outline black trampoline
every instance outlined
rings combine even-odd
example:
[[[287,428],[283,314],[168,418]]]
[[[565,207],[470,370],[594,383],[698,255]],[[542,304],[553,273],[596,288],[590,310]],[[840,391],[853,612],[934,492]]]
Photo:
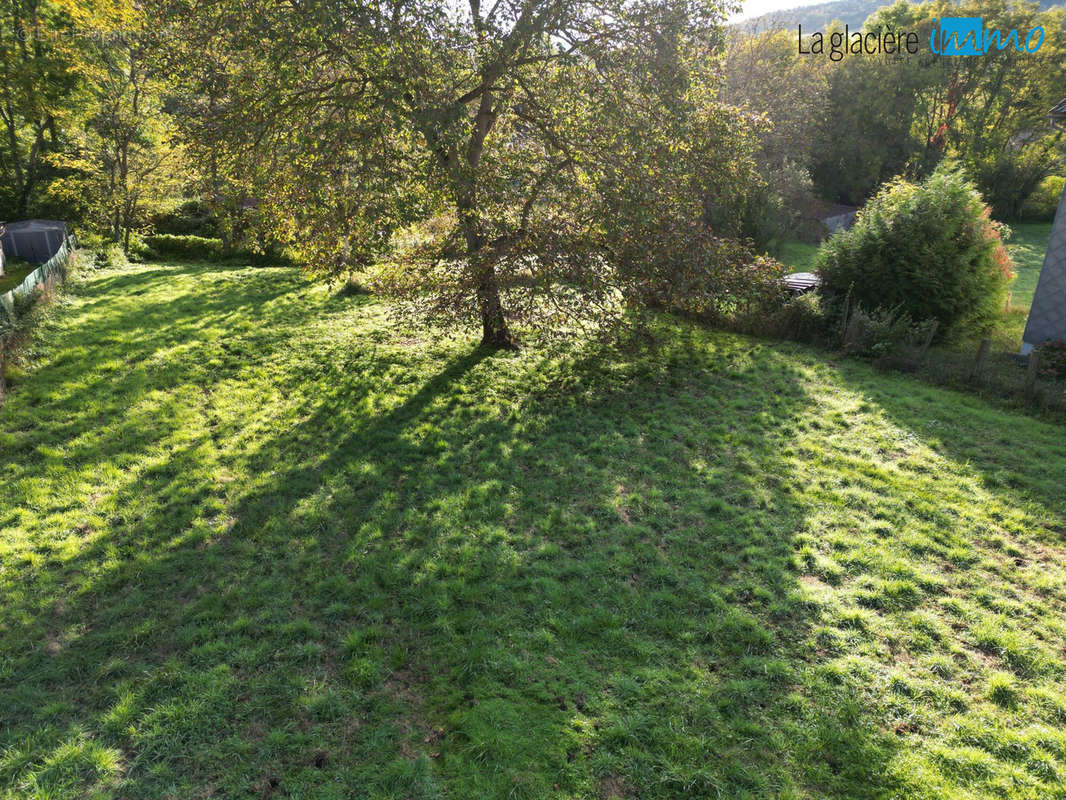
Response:
[[[66,222],[51,220],[27,220],[11,223],[7,223],[0,238],[4,255],[7,259],[16,258],[34,264],[40,264],[46,262],[58,251],[68,235]]]

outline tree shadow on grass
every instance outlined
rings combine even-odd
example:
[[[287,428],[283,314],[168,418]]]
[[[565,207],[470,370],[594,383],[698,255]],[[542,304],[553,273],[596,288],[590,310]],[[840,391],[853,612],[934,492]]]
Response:
[[[1066,531],[1066,504],[1062,490],[1062,476],[1066,461],[1066,442],[1062,425],[1031,417],[1023,412],[999,407],[967,393],[929,386],[902,375],[871,381],[869,368],[862,364],[846,364],[840,371],[841,382],[858,392],[892,422],[913,434],[916,440],[927,446],[939,456],[965,467],[980,478],[981,486],[1013,507],[1025,507],[1044,518],[1052,530]]]
[[[820,609],[800,584],[792,540],[806,513],[788,487],[785,444],[808,398],[790,354],[732,337],[714,337],[680,325],[654,355],[577,347],[570,355],[491,355],[464,345],[384,340],[389,349],[346,353],[343,370],[316,373],[294,401],[267,404],[272,378],[235,368],[216,394],[203,395],[202,373],[164,370],[144,376],[139,393],[164,374],[170,390],[200,392],[203,424],[103,433],[99,444],[139,463],[135,475],[112,486],[112,513],[50,550],[33,514],[20,516],[33,541],[13,568],[33,577],[9,598],[4,689],[12,691],[0,780],[14,786],[48,770],[57,753],[67,753],[71,797],[94,783],[117,796],[586,797],[633,794],[645,798],[774,796],[869,797],[884,792],[892,749],[848,686],[813,678],[819,658],[805,646]],[[235,283],[202,309],[228,336],[246,334],[247,287]],[[194,335],[204,317],[189,310],[173,320],[174,336]],[[44,425],[70,411],[74,395],[42,411]],[[119,766],[109,770],[89,745],[112,749]],[[324,359],[310,342],[290,358]],[[120,345],[100,340],[92,355],[107,357]],[[160,344],[136,338],[132,346],[143,354]],[[305,325],[323,312],[308,303]]]

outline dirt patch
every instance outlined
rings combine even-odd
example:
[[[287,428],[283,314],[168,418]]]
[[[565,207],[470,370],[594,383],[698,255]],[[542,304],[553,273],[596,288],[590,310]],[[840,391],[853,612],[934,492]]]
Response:
[[[636,797],[636,789],[624,779],[618,776],[608,776],[600,781],[599,788],[599,797],[603,800],[610,800],[614,799],[623,800],[630,798]]]

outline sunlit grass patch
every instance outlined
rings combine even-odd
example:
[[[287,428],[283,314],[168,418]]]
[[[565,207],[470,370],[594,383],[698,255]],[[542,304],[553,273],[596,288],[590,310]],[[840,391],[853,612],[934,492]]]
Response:
[[[497,355],[475,349],[473,337],[398,327],[372,296],[338,294],[289,269],[155,264],[98,272],[76,286],[37,340],[29,371],[0,413],[0,797],[548,797],[1050,797],[1066,775],[1064,508],[1061,489],[1066,453],[1061,428],[852,362],[834,363],[815,350],[711,332],[665,318],[657,322],[658,346],[617,348],[583,342]]]

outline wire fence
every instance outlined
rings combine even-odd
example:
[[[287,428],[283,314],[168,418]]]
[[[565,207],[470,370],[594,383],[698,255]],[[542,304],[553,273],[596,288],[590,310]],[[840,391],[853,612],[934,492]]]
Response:
[[[67,262],[71,253],[77,246],[77,241],[72,233],[64,239],[56,253],[47,261],[28,274],[21,284],[5,293],[0,295],[0,310],[14,320],[17,308],[16,299],[30,295],[40,285],[52,280],[61,282],[65,279]]]

